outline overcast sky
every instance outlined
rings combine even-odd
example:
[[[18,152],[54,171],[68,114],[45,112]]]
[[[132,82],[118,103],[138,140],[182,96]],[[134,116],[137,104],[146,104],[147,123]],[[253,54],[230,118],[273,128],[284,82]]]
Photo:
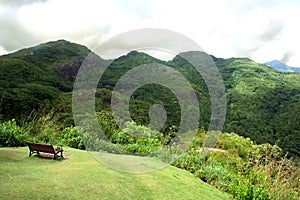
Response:
[[[222,58],[235,57],[248,57],[258,62],[266,62],[274,59],[281,60],[292,66],[300,67],[300,30],[299,26],[300,12],[300,0],[206,0],[106,0],[0,0],[0,55],[44,42],[60,39],[64,39],[85,45],[92,50],[100,43],[123,32],[139,28],[162,28],[172,30],[184,35],[195,41],[208,53]]]

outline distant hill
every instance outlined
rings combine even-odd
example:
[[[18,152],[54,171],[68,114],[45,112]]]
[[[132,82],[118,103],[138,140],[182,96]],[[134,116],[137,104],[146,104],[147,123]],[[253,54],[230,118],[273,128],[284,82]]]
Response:
[[[293,155],[300,155],[300,74],[294,73],[281,73],[263,64],[256,63],[248,58],[234,58],[226,59],[212,57],[220,72],[226,89],[227,107],[226,121],[223,131],[236,133],[245,137],[249,137],[258,143],[278,143],[285,151],[289,151]],[[62,121],[68,119],[68,125],[72,124],[72,102],[71,95],[74,80],[82,62],[88,54],[94,54],[95,63],[105,61],[86,47],[63,40],[45,43],[37,46],[21,50],[11,54],[0,56],[0,120],[4,121],[13,118],[20,122],[26,120],[32,111],[47,108],[48,112],[51,108],[62,117]],[[105,110],[111,113],[111,96],[114,86],[125,73],[137,66],[149,63],[158,63],[166,65],[179,71],[190,83],[198,97],[200,113],[200,127],[207,129],[210,121],[211,105],[209,92],[204,81],[195,69],[188,62],[178,55],[171,61],[162,61],[143,53],[134,51],[113,60],[112,64],[107,68],[98,84],[98,89],[96,93],[96,111]],[[168,118],[163,131],[167,131],[180,125],[181,115],[179,102],[174,95],[168,88],[155,84],[148,84],[137,89],[132,96],[129,107],[132,119],[141,124],[146,124],[150,123],[149,110],[153,104],[163,104]],[[185,55],[189,54],[193,57],[201,58],[202,52],[185,52]]]
[[[293,67],[289,66],[284,63],[281,62],[277,60],[272,60],[274,61],[267,62],[265,63],[266,65],[271,67],[279,71],[284,72],[295,72],[300,73],[300,68]]]

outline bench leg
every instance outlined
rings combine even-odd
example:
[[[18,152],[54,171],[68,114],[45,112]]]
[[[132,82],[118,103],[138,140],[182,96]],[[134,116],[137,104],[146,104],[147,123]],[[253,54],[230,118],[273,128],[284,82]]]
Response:
[[[62,152],[61,150],[60,155],[57,155],[60,153],[54,154],[54,159],[53,157],[54,161],[57,157],[59,157],[63,158],[63,150]]]
[[[29,155],[30,158],[34,153],[40,154],[40,152],[38,151],[30,150]]]

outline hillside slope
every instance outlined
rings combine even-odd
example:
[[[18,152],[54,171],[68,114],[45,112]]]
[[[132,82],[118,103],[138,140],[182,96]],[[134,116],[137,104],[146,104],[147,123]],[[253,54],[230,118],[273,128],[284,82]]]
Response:
[[[298,114],[300,110],[300,103],[299,99],[300,89],[300,75],[296,73],[288,73],[278,72],[264,65],[256,63],[247,59],[229,59],[216,61],[222,75],[226,87],[227,103],[228,105],[226,122],[224,130],[227,132],[234,132],[245,137],[249,137],[253,140],[259,143],[277,143],[292,155],[299,155],[300,151],[300,115]]]
[[[75,78],[76,72],[79,68],[83,59],[90,53],[90,50],[83,46],[62,40],[54,42],[50,42],[33,47],[21,50],[11,54],[5,55],[0,57],[0,87],[1,105],[0,109],[1,113],[0,120],[6,120],[15,118],[21,121],[27,118],[34,108],[37,110],[43,106],[41,105],[51,107],[54,100],[64,92],[71,92],[73,86],[72,82]]]
[[[300,114],[299,116],[300,108],[299,96],[300,92],[300,74],[294,73],[287,73],[279,72],[265,65],[257,63],[247,58],[235,58],[225,59],[212,57],[220,72],[226,89],[227,109],[227,113],[225,125],[223,131],[228,132],[233,132],[243,136],[248,137],[258,143],[277,143],[286,151],[293,155],[300,155]],[[200,75],[194,70],[192,66],[183,59],[177,56],[172,62],[175,66],[180,66],[179,69],[184,72],[191,82],[199,86],[203,84],[203,80],[199,77]]]
[[[0,175],[1,179],[0,188],[0,198],[3,199],[138,199],[201,199],[205,200],[216,199],[229,199],[227,195],[207,184],[188,172],[171,166],[151,173],[142,173],[138,174],[116,171],[105,166],[97,161],[87,152],[68,148],[64,149],[66,158],[62,160],[44,159],[34,157],[28,157],[28,148],[19,148],[15,149],[7,148],[0,148]]]

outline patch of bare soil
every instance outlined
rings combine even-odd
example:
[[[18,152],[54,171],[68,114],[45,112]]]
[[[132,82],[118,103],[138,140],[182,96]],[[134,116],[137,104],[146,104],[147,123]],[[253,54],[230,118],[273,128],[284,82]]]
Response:
[[[215,148],[201,148],[197,150],[199,151],[197,152],[200,152],[206,150],[212,152],[220,152],[225,153],[226,151],[226,150]]]

